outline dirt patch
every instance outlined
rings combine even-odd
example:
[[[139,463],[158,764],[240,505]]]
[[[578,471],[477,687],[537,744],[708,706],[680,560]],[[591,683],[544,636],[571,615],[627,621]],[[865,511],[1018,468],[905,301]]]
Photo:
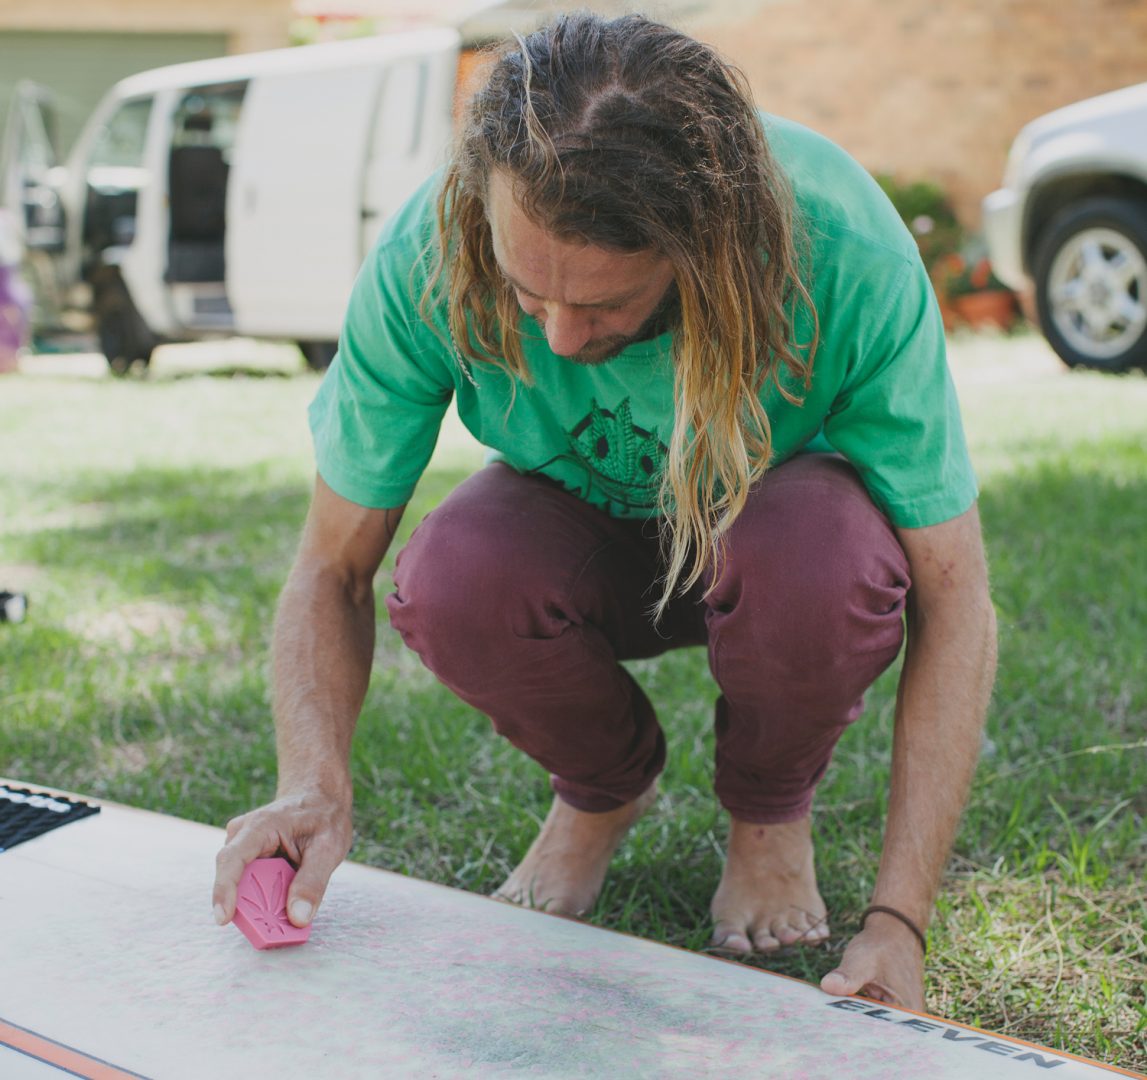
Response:
[[[152,742],[127,742],[111,745],[105,748],[104,757],[105,770],[114,776],[134,776],[143,772],[154,763],[167,761],[177,757],[181,749],[179,741],[170,735],[164,735],[160,740]]]
[[[187,622],[187,613],[183,608],[158,601],[141,601],[124,605],[109,611],[80,613],[68,619],[66,625],[71,632],[92,644],[114,645],[126,651],[146,642],[172,643],[178,640]]]

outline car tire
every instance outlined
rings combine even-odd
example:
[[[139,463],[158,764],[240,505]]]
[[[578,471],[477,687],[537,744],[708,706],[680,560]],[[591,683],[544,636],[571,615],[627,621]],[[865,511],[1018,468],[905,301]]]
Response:
[[[138,313],[123,282],[116,276],[99,283],[95,288],[94,311],[100,347],[113,374],[125,376],[137,361],[147,366],[157,342]]]
[[[311,370],[321,372],[326,370],[332,362],[338,347],[337,342],[329,341],[298,341],[297,344],[304,357],[307,365]]]
[[[1134,366],[1147,366],[1147,205],[1120,197],[1095,197],[1077,202],[1056,214],[1039,240],[1033,262],[1036,303],[1041,329],[1057,354],[1070,365],[1120,373]]]

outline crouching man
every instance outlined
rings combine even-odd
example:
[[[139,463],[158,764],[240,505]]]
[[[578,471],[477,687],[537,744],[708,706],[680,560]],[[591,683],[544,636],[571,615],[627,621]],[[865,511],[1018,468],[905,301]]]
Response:
[[[823,989],[922,1007],[924,933],[971,779],[994,671],[995,631],[970,467],[935,302],[913,240],[869,176],[840,149],[799,125],[756,113],[741,77],[698,41],[636,15],[608,21],[586,14],[562,17],[505,50],[471,105],[452,160],[390,220],[356,283],[338,354],[310,410],[319,475],[298,558],[283,593],[275,630],[273,695],[280,770],[277,800],[232,821],[217,867],[216,918],[229,921],[243,865],[280,849],[299,864],[288,912],[297,925],[309,922],[351,841],[350,741],[367,688],[375,632],[374,577],[432,448],[449,399],[493,459],[428,515],[398,558],[390,621],[436,677],[551,774],[555,800],[539,837],[497,894],[513,902],[579,915],[593,906],[618,843],[652,800],[666,749],[653,704],[619,662],[693,644],[706,647],[717,692],[715,794],[730,817],[727,862],[713,899],[714,945],[739,953],[823,941],[830,931],[815,875],[809,806],[841,732],[858,717],[864,692],[907,643],[897,707],[886,838],[871,907]]]

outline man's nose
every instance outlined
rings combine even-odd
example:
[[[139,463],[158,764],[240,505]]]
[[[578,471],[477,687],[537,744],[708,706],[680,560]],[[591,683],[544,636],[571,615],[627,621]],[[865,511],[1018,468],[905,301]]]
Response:
[[[568,356],[575,355],[591,340],[593,329],[590,315],[567,306],[554,304],[546,306],[544,328],[550,350],[558,356]]]

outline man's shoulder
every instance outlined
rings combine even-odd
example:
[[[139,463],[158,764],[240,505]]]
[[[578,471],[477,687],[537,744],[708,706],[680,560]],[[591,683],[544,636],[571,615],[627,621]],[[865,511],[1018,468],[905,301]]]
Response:
[[[867,258],[881,249],[897,261],[915,256],[917,251],[915,240],[871,174],[843,148],[825,136],[797,122],[768,114],[762,114],[762,122],[770,150],[789,182],[796,206],[798,221],[816,247],[818,241],[831,243],[839,255],[841,243]]]

